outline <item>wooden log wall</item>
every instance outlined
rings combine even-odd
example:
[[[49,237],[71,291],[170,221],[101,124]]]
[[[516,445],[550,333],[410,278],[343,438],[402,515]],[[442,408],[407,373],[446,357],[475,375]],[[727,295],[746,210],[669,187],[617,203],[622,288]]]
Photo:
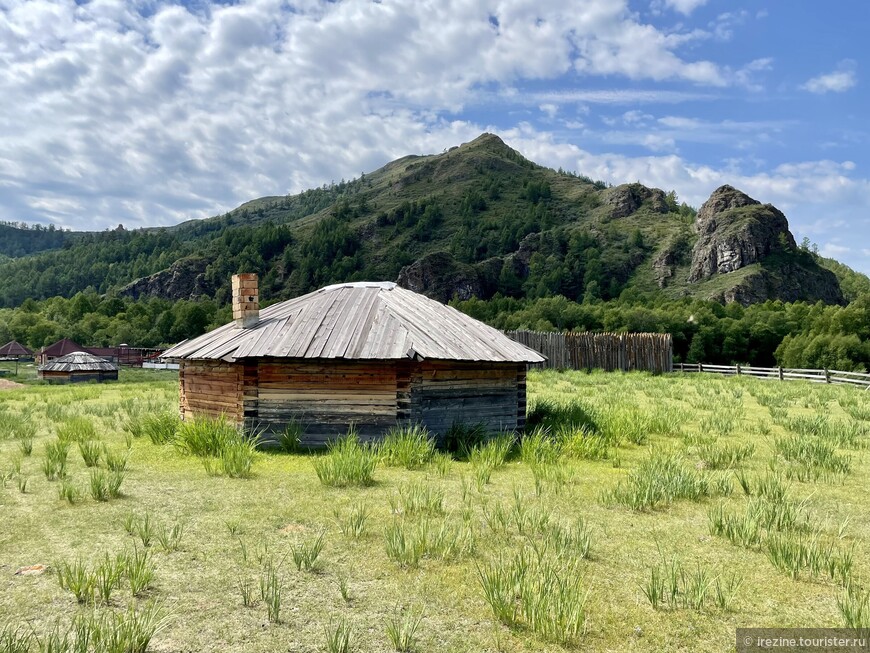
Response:
[[[302,442],[303,446],[319,446],[344,435],[353,424],[362,441],[381,437],[385,430],[396,424],[400,413],[403,417],[410,414],[411,393],[410,389],[411,377],[409,365],[402,367],[394,361],[305,361],[288,359],[260,361],[258,365],[256,407],[253,398],[246,398],[246,417],[265,439],[273,439],[291,422],[300,423],[303,429]]]
[[[454,423],[464,424],[469,426],[482,424],[490,434],[517,428],[520,409],[525,414],[525,365],[485,363],[469,363],[449,361],[425,361],[418,364],[419,378],[412,386],[412,421],[421,423],[440,439]],[[523,383],[519,385],[520,375]]]
[[[243,401],[243,376],[244,366],[239,363],[228,363],[220,361],[182,361],[179,368],[181,417],[185,420],[195,414],[216,417],[223,415],[233,423],[242,424],[244,416]]]
[[[623,371],[640,370],[655,372],[670,372],[673,368],[673,349],[671,334],[643,333],[564,333],[527,331],[505,331],[508,337],[541,353],[549,359],[536,367],[563,369],[603,369],[609,371],[619,370]]]
[[[77,383],[116,381],[118,380],[118,371],[76,372],[52,372],[39,372],[38,376],[43,379],[52,384]]]

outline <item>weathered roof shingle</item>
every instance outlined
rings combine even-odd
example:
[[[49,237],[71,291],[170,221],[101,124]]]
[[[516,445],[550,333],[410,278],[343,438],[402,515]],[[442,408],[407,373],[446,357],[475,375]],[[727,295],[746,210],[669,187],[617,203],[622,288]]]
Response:
[[[359,282],[334,285],[263,309],[258,324],[250,328],[242,328],[230,323],[196,338],[181,343],[166,351],[161,358],[176,359],[217,359],[230,360],[265,357],[389,360],[411,358],[497,362],[541,362],[545,359],[537,352],[508,338],[499,331],[448,306],[388,282]]]

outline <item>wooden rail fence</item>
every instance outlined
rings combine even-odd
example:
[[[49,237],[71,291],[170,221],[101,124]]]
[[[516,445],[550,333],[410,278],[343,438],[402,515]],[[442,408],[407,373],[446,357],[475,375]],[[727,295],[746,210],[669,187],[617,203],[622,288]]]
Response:
[[[673,355],[672,338],[670,334],[645,333],[561,333],[520,330],[505,332],[508,337],[541,353],[547,357],[547,362],[533,365],[537,367],[569,369],[603,369],[609,371],[622,371],[641,370],[655,372],[670,372],[673,368]]]
[[[678,364],[674,365],[673,371],[691,373],[714,373],[726,375],[742,375],[783,380],[806,380],[811,382],[862,385],[866,390],[870,390],[870,374],[827,369],[809,369],[776,367],[770,368],[741,365],[716,365],[699,363],[697,364]]]

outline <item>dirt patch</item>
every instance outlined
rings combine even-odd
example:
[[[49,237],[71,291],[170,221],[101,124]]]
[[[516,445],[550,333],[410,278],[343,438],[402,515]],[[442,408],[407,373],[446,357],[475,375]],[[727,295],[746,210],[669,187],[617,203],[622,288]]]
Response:
[[[19,388],[25,385],[18,383],[4,379],[0,379],[0,390],[9,389]]]
[[[290,523],[281,528],[280,532],[286,535],[307,532],[309,528],[302,524],[296,523]]]

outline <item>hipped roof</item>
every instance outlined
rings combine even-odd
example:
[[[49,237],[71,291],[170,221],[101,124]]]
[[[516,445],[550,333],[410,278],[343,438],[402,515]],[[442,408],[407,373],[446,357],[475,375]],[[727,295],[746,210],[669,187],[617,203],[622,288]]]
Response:
[[[541,354],[508,338],[499,331],[448,306],[388,282],[357,282],[329,286],[303,296],[270,306],[260,312],[258,325],[242,328],[230,323],[196,338],[181,343],[164,352],[161,358],[223,360],[268,357],[336,359],[372,359],[391,360],[412,358],[469,361],[533,363],[546,360]]]
[[[0,357],[19,356],[32,356],[33,352],[16,341],[11,341],[0,348]]]
[[[87,352],[77,351],[57,358],[38,368],[43,372],[74,372],[97,371],[117,371],[118,367],[114,364]]]
[[[67,338],[64,338],[42,349],[40,353],[42,355],[55,357],[59,357],[71,353],[85,351],[85,348],[73,341]]]

